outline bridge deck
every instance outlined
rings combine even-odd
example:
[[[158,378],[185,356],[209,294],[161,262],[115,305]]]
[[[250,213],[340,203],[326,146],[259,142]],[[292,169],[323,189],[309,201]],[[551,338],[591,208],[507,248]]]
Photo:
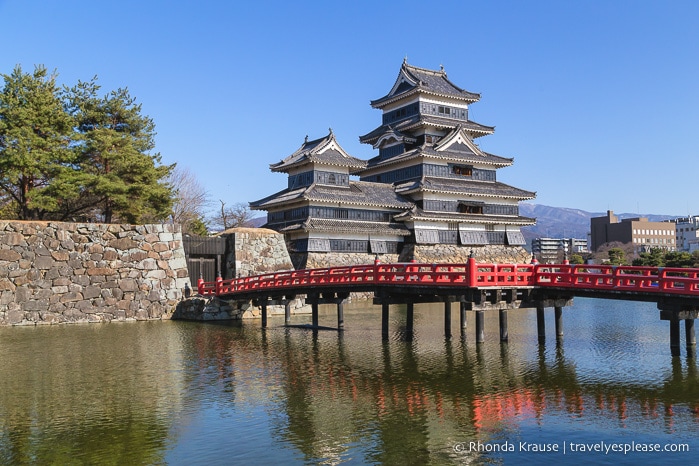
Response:
[[[346,299],[352,292],[373,292],[374,303],[382,305],[382,337],[388,338],[388,309],[391,304],[407,304],[407,334],[412,335],[414,303],[444,302],[445,336],[451,336],[451,304],[460,302],[462,334],[465,327],[467,310],[476,311],[476,342],[483,342],[483,310],[496,310],[500,312],[500,341],[507,341],[507,310],[515,308],[536,308],[539,340],[545,339],[544,308],[555,307],[556,338],[562,337],[562,307],[570,305],[574,296],[657,302],[661,319],[670,321],[670,344],[673,355],[679,354],[680,337],[679,322],[685,320],[687,349],[695,347],[694,321],[699,315],[699,269],[597,265],[481,264],[470,258],[466,264],[434,264],[404,263],[363,265],[287,271],[206,283],[200,279],[197,287],[200,295],[235,300],[248,300],[262,307],[262,327],[267,325],[267,305],[284,304],[286,324],[290,324],[289,301],[302,294],[312,306],[312,328],[318,329],[318,304],[333,303],[338,306],[338,330],[344,326],[343,307]]]
[[[199,295],[243,299],[267,295],[319,293],[329,289],[338,292],[369,292],[401,294],[407,292],[440,295],[467,295],[466,290],[486,290],[529,289],[572,296],[589,296],[603,298],[661,302],[666,298],[673,298],[672,302],[683,301],[686,305],[699,300],[699,269],[597,265],[582,265],[560,264],[551,265],[529,264],[480,264],[471,259],[465,264],[427,264],[413,263],[377,264],[299,270],[269,273],[255,276],[205,283],[200,280],[198,284]]]

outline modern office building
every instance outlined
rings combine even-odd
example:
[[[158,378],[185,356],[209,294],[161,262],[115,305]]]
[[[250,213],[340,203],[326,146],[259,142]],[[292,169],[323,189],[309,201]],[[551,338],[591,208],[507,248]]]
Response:
[[[569,258],[573,254],[582,254],[588,252],[587,240],[583,239],[567,238],[534,238],[532,241],[532,253],[537,260],[541,263],[561,263],[565,257]]]
[[[607,215],[603,217],[597,217],[591,218],[591,247],[594,252],[603,244],[612,242],[633,243],[635,253],[647,252],[654,248],[664,249],[670,251],[676,250],[676,241],[675,222],[650,222],[646,217],[630,218],[621,220],[611,211],[607,211]]]

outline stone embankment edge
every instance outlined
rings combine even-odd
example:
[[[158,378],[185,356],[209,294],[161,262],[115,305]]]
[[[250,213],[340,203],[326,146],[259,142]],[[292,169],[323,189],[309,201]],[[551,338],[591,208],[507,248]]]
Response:
[[[192,286],[187,270],[180,226],[168,224],[134,225],[52,222],[0,221],[0,326],[168,319],[183,296],[185,288]]]

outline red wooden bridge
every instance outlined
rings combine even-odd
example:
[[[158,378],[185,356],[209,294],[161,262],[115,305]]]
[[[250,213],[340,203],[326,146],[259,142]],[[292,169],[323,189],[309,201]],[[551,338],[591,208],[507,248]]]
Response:
[[[554,307],[556,311],[556,335],[562,336],[561,308],[571,304],[574,296],[657,302],[661,319],[670,321],[670,336],[673,353],[680,350],[679,321],[685,320],[686,346],[695,347],[694,320],[699,313],[699,269],[600,265],[544,264],[481,264],[470,258],[466,264],[381,263],[279,272],[207,283],[200,279],[198,283],[198,293],[203,296],[233,300],[250,301],[262,307],[262,326],[267,324],[266,306],[273,304],[286,304],[286,320],[289,324],[289,301],[299,295],[306,295],[306,301],[312,304],[313,327],[318,327],[317,304],[334,303],[338,305],[338,328],[343,327],[342,306],[351,292],[373,292],[375,304],[383,305],[382,331],[385,338],[388,334],[388,305],[393,304],[408,304],[407,332],[412,333],[412,304],[423,302],[445,302],[445,334],[451,336],[451,302],[461,302],[462,333],[466,325],[465,311],[476,310],[476,340],[483,341],[483,310],[500,310],[500,340],[507,341],[507,310],[517,308],[536,308],[539,337],[544,338],[544,307]]]

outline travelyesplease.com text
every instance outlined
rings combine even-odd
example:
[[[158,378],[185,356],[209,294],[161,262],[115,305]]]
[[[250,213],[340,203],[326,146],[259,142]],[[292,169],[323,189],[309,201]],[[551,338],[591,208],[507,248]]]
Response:
[[[599,453],[607,455],[612,454],[629,454],[634,453],[689,452],[690,448],[688,443],[648,443],[632,441],[628,442],[609,442],[605,441],[591,442],[530,442],[524,441],[514,442],[510,441],[498,442],[491,442],[471,441],[458,443],[453,446],[453,450],[458,453],[505,453],[509,452],[574,454]]]

